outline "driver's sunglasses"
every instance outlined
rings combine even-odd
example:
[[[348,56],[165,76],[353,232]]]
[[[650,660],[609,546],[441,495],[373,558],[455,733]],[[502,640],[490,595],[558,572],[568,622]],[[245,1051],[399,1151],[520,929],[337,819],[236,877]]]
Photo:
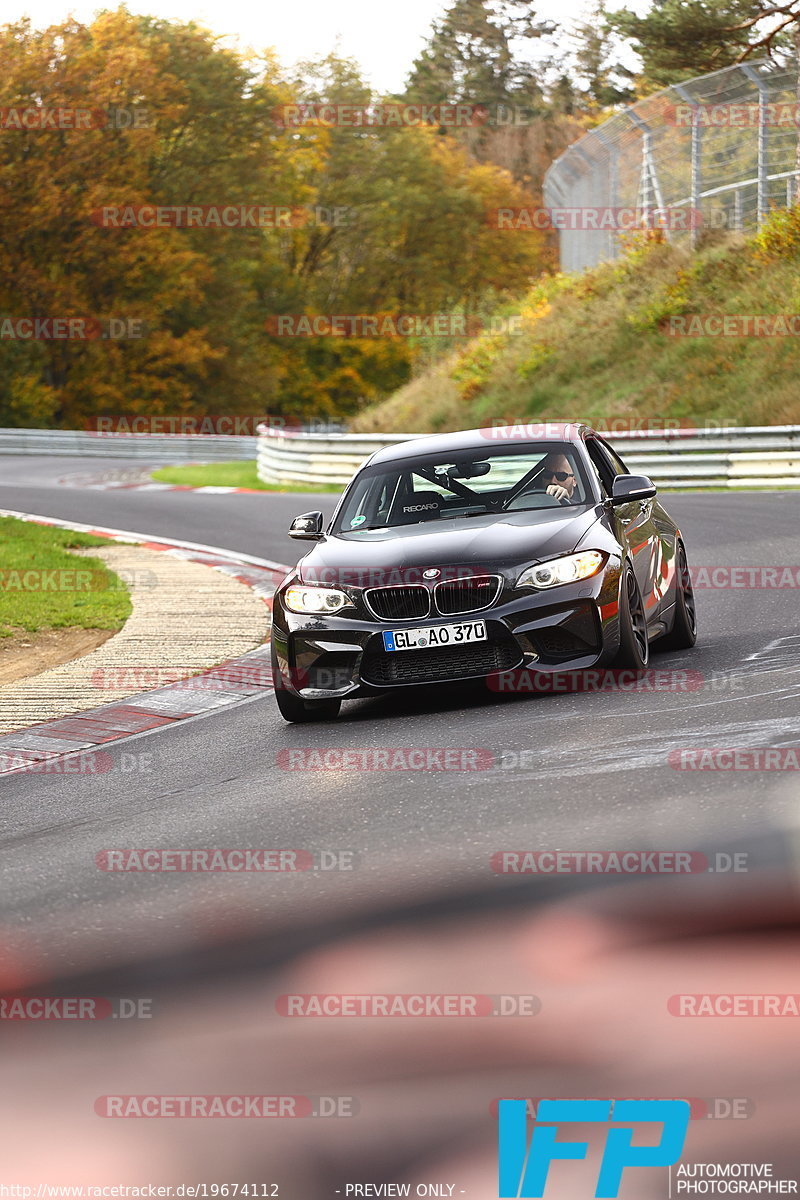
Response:
[[[559,471],[544,471],[544,478],[556,478],[560,483],[571,477],[574,477],[571,472]]]

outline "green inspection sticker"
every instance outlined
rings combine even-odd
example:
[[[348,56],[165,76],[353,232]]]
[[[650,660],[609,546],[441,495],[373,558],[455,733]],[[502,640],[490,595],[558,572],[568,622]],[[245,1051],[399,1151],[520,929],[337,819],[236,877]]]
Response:
[[[366,519],[366,515],[359,515],[352,519],[350,523],[351,527],[357,526],[363,523]]]

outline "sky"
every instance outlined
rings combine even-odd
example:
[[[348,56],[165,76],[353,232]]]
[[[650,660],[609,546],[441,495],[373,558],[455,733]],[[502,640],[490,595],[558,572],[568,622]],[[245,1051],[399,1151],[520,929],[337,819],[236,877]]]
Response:
[[[449,6],[442,0],[402,0],[394,11],[391,0],[291,0],[287,3],[255,3],[251,0],[127,0],[129,10],[177,20],[196,20],[219,34],[230,36],[245,48],[262,49],[273,45],[283,65],[289,68],[296,60],[328,53],[339,42],[340,53],[358,60],[368,81],[378,93],[400,91],[413,61],[429,36],[432,21]],[[27,14],[37,27],[58,23],[71,16],[87,23],[99,8],[116,8],[116,0],[106,0],[105,5],[93,0],[5,0],[2,19],[5,24]],[[536,16],[566,25],[584,15],[587,0],[538,0]]]

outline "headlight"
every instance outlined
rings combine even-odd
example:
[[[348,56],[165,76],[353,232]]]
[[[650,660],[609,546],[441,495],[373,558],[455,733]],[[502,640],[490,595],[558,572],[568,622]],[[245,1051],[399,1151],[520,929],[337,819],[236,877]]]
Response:
[[[592,550],[551,560],[526,569],[517,581],[516,587],[548,588],[581,580],[595,575],[604,564],[605,556],[600,552]]]
[[[287,608],[296,613],[306,614],[313,613],[333,613],[352,603],[348,595],[341,591],[333,588],[296,585],[288,588],[284,594],[284,601]]]

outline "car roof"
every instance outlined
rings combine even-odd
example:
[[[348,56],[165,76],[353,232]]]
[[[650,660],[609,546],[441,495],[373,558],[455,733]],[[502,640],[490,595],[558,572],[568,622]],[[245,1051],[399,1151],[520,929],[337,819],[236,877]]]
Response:
[[[549,441],[564,441],[579,442],[593,431],[585,424],[577,422],[565,423],[548,422],[544,423],[529,423],[476,429],[413,438],[378,451],[368,460],[370,466],[426,455],[454,455],[464,452],[484,449],[488,454],[497,449],[517,443]]]

